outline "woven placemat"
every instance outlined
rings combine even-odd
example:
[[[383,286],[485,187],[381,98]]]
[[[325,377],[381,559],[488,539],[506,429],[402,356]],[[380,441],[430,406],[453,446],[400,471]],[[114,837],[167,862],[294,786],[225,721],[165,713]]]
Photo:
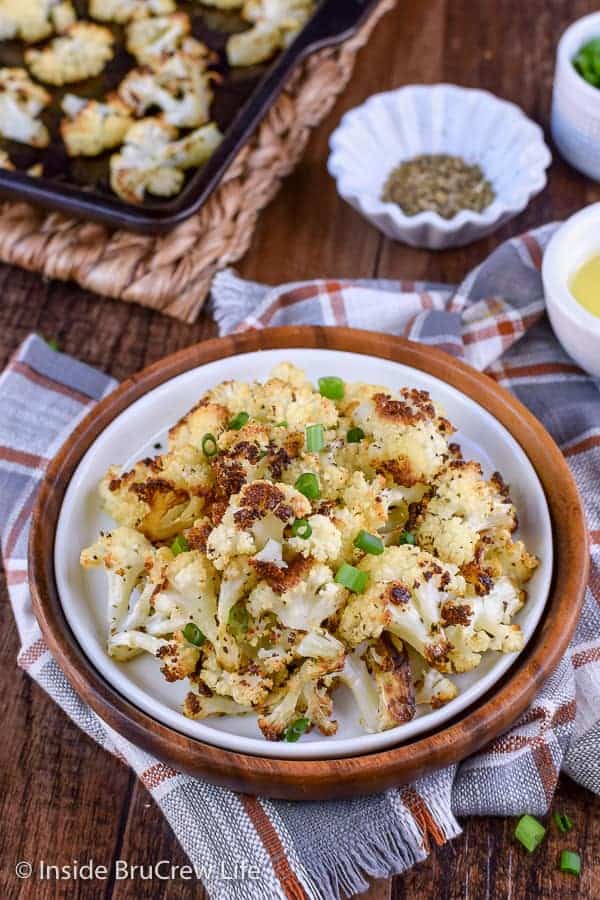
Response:
[[[381,0],[359,32],[344,44],[315,53],[299,66],[251,140],[237,156],[216,192],[198,213],[165,236],[145,236],[46,212],[24,203],[4,201],[0,206],[0,259],[54,279],[71,280],[99,294],[147,306],[188,322],[195,320],[205,300],[215,272],[240,258],[249,246],[259,212],[275,196],[283,178],[291,172],[301,158],[312,129],[325,117],[351,77],[357,51],[366,43],[378,19],[395,5],[396,0]]]

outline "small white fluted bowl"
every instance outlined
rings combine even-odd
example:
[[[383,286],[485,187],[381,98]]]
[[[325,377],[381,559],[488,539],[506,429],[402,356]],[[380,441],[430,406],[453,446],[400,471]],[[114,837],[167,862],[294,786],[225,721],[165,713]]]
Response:
[[[546,169],[552,160],[541,129],[516,106],[485,91],[440,84],[432,86],[409,86],[374,96],[344,116],[330,140],[329,172],[335,178],[340,195],[387,236],[413,246],[435,249],[465,245],[488,234],[524,209],[532,196],[540,192],[546,184]],[[495,200],[481,213],[464,210],[448,221],[432,210],[407,217],[398,205],[381,200],[382,190],[390,172],[402,162],[422,154],[446,154],[461,157],[470,164],[479,164],[496,193]]]

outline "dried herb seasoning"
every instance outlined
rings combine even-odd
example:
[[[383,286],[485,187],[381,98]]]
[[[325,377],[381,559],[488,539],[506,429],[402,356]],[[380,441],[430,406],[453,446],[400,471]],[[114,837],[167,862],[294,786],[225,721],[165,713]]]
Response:
[[[412,216],[424,211],[434,211],[446,219],[451,219],[462,210],[482,211],[492,203],[495,198],[494,190],[479,166],[469,164],[461,157],[442,154],[418,156],[401,164],[390,173],[382,193],[382,201],[397,203],[406,215]]]

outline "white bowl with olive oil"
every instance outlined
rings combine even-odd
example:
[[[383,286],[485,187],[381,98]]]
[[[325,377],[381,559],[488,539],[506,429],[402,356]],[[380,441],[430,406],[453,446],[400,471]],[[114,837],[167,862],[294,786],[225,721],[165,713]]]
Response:
[[[545,252],[542,271],[547,310],[554,332],[565,350],[578,365],[594,377],[600,377],[600,202],[583,209],[565,222],[554,235]]]

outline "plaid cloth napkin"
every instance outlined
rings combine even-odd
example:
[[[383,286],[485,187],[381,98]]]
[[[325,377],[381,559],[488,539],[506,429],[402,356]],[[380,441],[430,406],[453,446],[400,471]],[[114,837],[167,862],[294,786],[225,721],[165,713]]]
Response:
[[[214,313],[223,332],[291,323],[341,324],[382,330],[439,346],[463,358],[509,387],[543,422],[564,450],[585,499],[592,539],[592,575],[581,620],[568,653],[532,705],[513,728],[474,757],[398,790],[342,802],[300,804],[241,796],[178,773],[127,742],[108,727],[80,701],[49,654],[32,613],[27,580],[27,531],[36,491],[46,465],[78,421],[116,384],[105,375],[51,349],[34,335],[23,344],[0,379],[0,484],[2,492],[2,545],[10,596],[22,644],[18,661],[79,726],[105,748],[131,765],[159,805],[212,897],[227,900],[331,900],[366,889],[365,875],[381,877],[400,872],[426,857],[431,843],[440,844],[461,832],[455,816],[541,814],[549,808],[560,769],[594,792],[600,793],[600,402],[597,384],[578,370],[559,348],[543,316],[543,297],[539,272],[542,250],[553,229],[548,227],[504,244],[456,290],[444,285],[380,282],[314,282],[270,289],[242,281],[229,271],[217,277],[213,292]]]

